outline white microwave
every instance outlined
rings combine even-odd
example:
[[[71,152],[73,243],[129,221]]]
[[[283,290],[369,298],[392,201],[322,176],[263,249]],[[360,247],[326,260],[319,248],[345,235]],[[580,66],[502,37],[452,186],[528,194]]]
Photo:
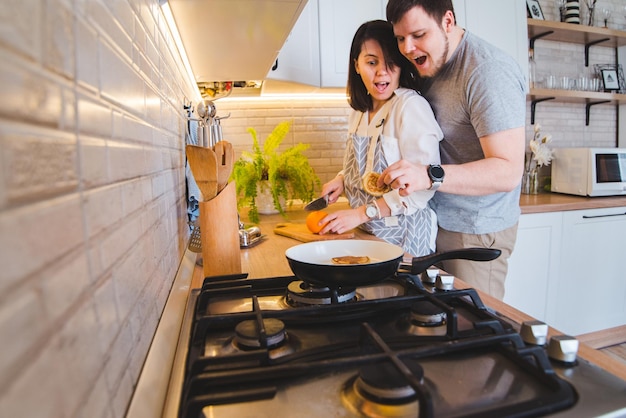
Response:
[[[626,195],[626,148],[556,148],[554,152],[551,174],[551,191],[555,192],[585,196],[603,196]]]

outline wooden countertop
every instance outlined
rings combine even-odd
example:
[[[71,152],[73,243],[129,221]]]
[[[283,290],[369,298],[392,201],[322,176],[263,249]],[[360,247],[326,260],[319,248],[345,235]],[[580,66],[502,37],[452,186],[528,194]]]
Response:
[[[272,232],[276,224],[286,220],[280,215],[261,215],[260,229],[266,238],[255,246],[241,250],[242,271],[248,273],[248,278],[263,278],[277,276],[287,276],[293,274],[284,255],[287,248],[301,243],[293,239],[277,235]],[[579,350],[579,356],[597,365],[626,380],[626,365],[611,357],[581,342]],[[584,208],[587,199],[583,198],[570,200],[566,196],[545,194],[529,196],[522,205],[528,206],[534,202],[543,209],[552,208],[551,211],[558,210],[570,210],[562,208],[564,204],[567,208],[575,204],[577,209]],[[528,315],[506,304],[500,300],[479,292],[481,298],[485,304],[517,324],[534,319]],[[304,221],[306,214],[300,206],[289,209],[288,213],[290,222]],[[191,287],[200,287],[202,282],[202,267],[196,267]],[[378,239],[361,231],[356,231],[357,239]],[[626,205],[626,197],[611,201],[610,206]],[[347,207],[346,203],[339,203],[329,207],[330,211]],[[468,288],[467,284],[458,279],[455,283],[457,288]],[[549,335],[563,334],[557,330],[550,328]],[[599,198],[593,198],[593,203]],[[241,220],[246,221],[243,215]]]
[[[542,194],[530,195],[522,194],[520,198],[520,205],[522,214],[540,213],[575,210],[605,208],[626,206],[626,196],[596,197],[586,197],[554,193],[540,193]]]

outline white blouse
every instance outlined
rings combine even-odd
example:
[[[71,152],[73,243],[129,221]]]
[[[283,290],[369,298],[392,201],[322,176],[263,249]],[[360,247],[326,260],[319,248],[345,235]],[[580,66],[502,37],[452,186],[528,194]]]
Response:
[[[388,113],[382,125],[381,141],[382,147],[386,160],[389,165],[403,159],[415,164],[427,165],[432,164],[440,164],[439,141],[443,140],[443,134],[436,120],[432,109],[426,99],[411,89],[398,88],[388,104]],[[425,208],[428,202],[435,192],[427,190],[413,192],[408,196],[400,196],[398,190],[394,189],[382,196],[391,210],[391,215],[410,215],[421,209]],[[368,124],[368,114],[356,111],[349,116],[349,127],[358,124],[355,134],[359,136],[371,136],[380,129],[375,127],[380,123],[380,117],[372,117],[372,122]]]

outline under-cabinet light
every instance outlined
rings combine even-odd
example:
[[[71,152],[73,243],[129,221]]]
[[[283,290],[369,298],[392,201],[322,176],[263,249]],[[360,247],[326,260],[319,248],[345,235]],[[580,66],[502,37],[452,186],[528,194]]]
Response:
[[[199,89],[195,80],[195,76],[192,69],[183,43],[170,7],[168,0],[159,0],[159,4],[163,13],[165,19],[173,38],[189,78],[196,90],[199,99],[201,96]]]

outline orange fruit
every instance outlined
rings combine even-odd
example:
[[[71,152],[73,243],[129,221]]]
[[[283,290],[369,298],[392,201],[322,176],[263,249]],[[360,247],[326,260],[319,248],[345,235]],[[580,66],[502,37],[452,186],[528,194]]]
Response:
[[[324,217],[328,215],[328,213],[324,211],[313,211],[307,215],[306,221],[306,225],[309,230],[314,233],[317,233],[327,224],[319,225],[319,223]]]

